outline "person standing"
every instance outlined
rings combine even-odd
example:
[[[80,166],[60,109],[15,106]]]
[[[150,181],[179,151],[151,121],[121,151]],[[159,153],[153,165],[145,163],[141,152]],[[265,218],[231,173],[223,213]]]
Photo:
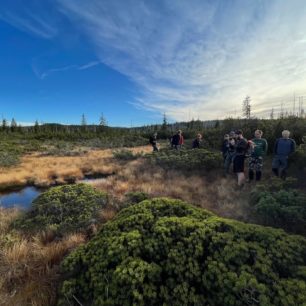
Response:
[[[157,146],[157,134],[156,132],[151,136],[150,137],[149,141],[152,146],[153,152],[159,151],[159,150]]]
[[[224,140],[223,145],[225,145],[226,152],[226,156],[225,154],[223,154],[224,160],[224,175],[225,175],[229,174],[229,170],[231,165],[232,164],[235,152],[236,142],[235,132],[230,132],[228,139],[228,143],[226,139]],[[222,147],[222,152],[224,152],[223,149]]]
[[[225,162],[226,157],[228,153],[230,143],[229,138],[229,134],[225,134],[224,137],[222,144],[221,153],[222,151],[223,161]]]
[[[282,133],[282,138],[277,139],[274,146],[274,157],[272,161],[272,170],[275,175],[280,177],[284,179],[286,178],[286,171],[288,167],[288,158],[290,154],[294,153],[296,148],[296,144],[294,140],[288,137],[290,136],[290,131],[286,130],[285,129]]]
[[[198,132],[196,139],[193,140],[192,147],[194,149],[198,148],[199,150],[202,140],[202,135],[199,133]]]
[[[179,150],[183,144],[184,143],[184,139],[182,135],[182,131],[180,130],[179,129],[175,135],[173,135],[172,140],[172,147],[176,149],[177,150]]]
[[[247,140],[243,137],[243,132],[239,129],[237,132],[236,130],[237,140],[235,149],[235,153],[233,161],[233,167],[234,171],[237,175],[238,182],[238,186],[243,186],[245,182],[244,165],[245,156],[247,152],[248,146]]]
[[[256,130],[254,133],[254,137],[251,142],[251,152],[249,160],[249,181],[255,180],[254,179],[254,172],[255,170],[256,181],[260,180],[262,176],[263,158],[267,153],[268,148],[268,144],[266,140],[267,139],[262,138],[263,132],[260,130]]]

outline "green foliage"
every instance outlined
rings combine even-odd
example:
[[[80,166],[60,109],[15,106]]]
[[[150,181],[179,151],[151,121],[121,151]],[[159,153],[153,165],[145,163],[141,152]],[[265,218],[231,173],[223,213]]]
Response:
[[[306,240],[299,236],[291,236],[280,230],[242,223],[220,218],[205,210],[199,209],[178,200],[160,199],[146,200],[122,210],[113,220],[104,225],[98,234],[86,245],[79,248],[67,257],[61,265],[67,276],[61,287],[62,298],[58,305],[78,305],[77,299],[82,305],[205,305],[215,306],[232,305],[243,306],[247,305],[284,306],[306,305]]]
[[[10,152],[8,152],[0,151],[0,167],[10,167],[16,165],[20,162],[19,154],[14,153]]]
[[[285,181],[275,178],[268,183],[259,184],[252,192],[251,197],[251,204],[253,204],[257,213],[265,224],[267,225],[279,227],[292,232],[306,235],[306,194],[290,187],[291,182],[290,179]]]
[[[20,147],[15,146],[15,144],[11,142],[2,141],[1,143],[0,150],[0,167],[8,167],[13,166],[19,163],[20,161],[20,155],[21,155],[23,151],[24,150]]]
[[[165,168],[172,168],[178,170],[183,170],[187,171],[192,170],[204,170],[208,171],[214,169],[220,168],[222,165],[222,155],[218,152],[214,152],[203,149],[185,150],[186,149],[178,150],[173,150],[170,149],[161,151],[157,154],[153,154],[147,155],[152,161]]]
[[[149,195],[147,193],[143,192],[136,191],[138,192],[129,192],[125,194],[125,201],[127,205],[132,204],[136,204],[142,201],[149,199]]]
[[[295,153],[292,155],[291,160],[301,169],[306,168],[306,136],[302,136],[304,137],[302,139],[303,143],[299,145]]]
[[[114,159],[115,158],[119,160],[129,161],[130,160],[134,160],[142,156],[142,154],[141,153],[137,153],[135,154],[129,150],[125,149],[121,149],[123,150],[118,150],[113,152]]]
[[[26,213],[14,223],[16,228],[26,231],[31,231],[42,230],[49,228],[60,234],[77,231],[83,231],[97,216],[98,211],[106,205],[107,197],[105,193],[96,190],[88,184],[76,184],[74,185],[67,185],[51,188],[37,197],[33,202],[31,210]]]

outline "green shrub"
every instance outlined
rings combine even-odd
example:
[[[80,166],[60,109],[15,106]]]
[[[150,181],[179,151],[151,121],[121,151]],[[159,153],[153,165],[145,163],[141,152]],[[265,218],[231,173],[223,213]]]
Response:
[[[222,155],[218,152],[214,152],[204,149],[184,150],[186,149],[178,150],[173,150],[169,149],[167,150],[163,150],[156,154],[152,154],[147,156],[154,162],[165,168],[171,168],[179,170],[184,170],[188,171],[193,170],[204,170],[208,171],[213,169],[220,168],[222,164]]]
[[[142,154],[140,153],[135,154],[129,150],[125,149],[121,149],[123,150],[114,151],[113,154],[114,158],[118,159],[119,160],[126,160],[124,161],[134,160],[142,156]]]
[[[306,136],[304,136],[302,140],[303,140],[303,143],[299,145],[296,151],[292,156],[291,158],[292,162],[293,162],[301,169],[306,168]]]
[[[42,229],[50,228],[54,230],[59,234],[75,231],[83,231],[97,216],[98,211],[106,205],[107,197],[105,193],[96,190],[88,184],[76,184],[74,185],[67,185],[51,188],[37,197],[33,202],[31,210],[27,212],[14,223],[15,227],[22,230],[29,231],[44,230]]]
[[[147,193],[143,192],[136,191],[138,192],[129,192],[125,194],[125,201],[127,205],[134,204],[136,204],[142,201],[149,199],[149,195]]]
[[[178,200],[161,198],[144,201],[124,209],[111,221],[104,225],[98,234],[87,244],[77,249],[64,260],[62,267],[66,276],[61,288],[60,305],[101,305],[208,305],[212,306],[235,305],[243,306],[247,305],[286,306],[306,305],[306,240],[300,236],[291,236],[280,230],[242,223],[220,218],[205,210],[197,208]]]
[[[0,151],[0,167],[9,167],[17,165],[20,161],[20,155],[12,152],[6,152]]]
[[[306,234],[306,194],[299,190],[291,188],[290,186],[293,182],[290,178],[286,181],[274,177],[269,183],[263,183],[258,185],[251,193],[251,203],[254,207],[256,212],[265,225],[280,227],[288,231],[299,234]]]

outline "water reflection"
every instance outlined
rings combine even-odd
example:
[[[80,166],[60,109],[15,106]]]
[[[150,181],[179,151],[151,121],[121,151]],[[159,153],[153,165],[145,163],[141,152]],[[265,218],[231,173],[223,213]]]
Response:
[[[25,209],[29,208],[32,202],[42,191],[35,187],[31,186],[32,187],[27,187],[19,191],[15,192],[11,192],[7,194],[4,194],[0,195],[0,206],[8,208],[10,207],[17,206],[22,208]]]

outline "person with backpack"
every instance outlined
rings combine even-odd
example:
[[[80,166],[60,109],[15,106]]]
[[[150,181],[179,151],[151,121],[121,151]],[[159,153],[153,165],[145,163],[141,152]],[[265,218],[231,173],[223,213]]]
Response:
[[[149,141],[152,146],[153,152],[159,151],[158,147],[157,146],[157,133],[155,132],[151,137],[150,135]]]
[[[224,160],[224,173],[225,177],[228,173],[229,174],[230,167],[232,163],[234,156],[235,152],[236,142],[235,132],[231,131],[229,135],[227,134],[224,136],[224,140],[222,146],[222,152]]]
[[[196,139],[193,140],[192,144],[192,148],[195,149],[199,149],[202,141],[202,135],[199,133],[198,132]]]
[[[181,129],[180,131],[179,129],[176,134],[172,136],[172,140],[171,141],[172,147],[176,149],[177,150],[179,150],[182,146],[184,143],[184,139],[182,133]]]
[[[254,170],[255,172],[255,177],[257,182],[261,179],[262,173],[263,161],[263,157],[267,154],[268,146],[266,139],[262,138],[263,132],[260,130],[256,130],[254,133],[254,138],[251,140],[250,145],[250,150],[249,167],[248,178],[249,176],[249,181],[253,181],[254,179]]]
[[[238,186],[243,186],[245,182],[244,165],[245,156],[247,152],[248,148],[248,144],[247,140],[243,137],[243,133],[241,130],[237,130],[239,131],[236,131],[237,138],[236,143],[234,156],[233,161],[233,169],[235,174],[236,172],[238,181]]]
[[[296,148],[296,144],[294,140],[288,137],[290,136],[290,131],[286,130],[285,129],[282,133],[282,138],[277,139],[274,146],[274,157],[272,161],[272,170],[275,175],[280,177],[284,179],[286,178],[286,171],[288,167],[288,158],[290,154],[294,153]]]

